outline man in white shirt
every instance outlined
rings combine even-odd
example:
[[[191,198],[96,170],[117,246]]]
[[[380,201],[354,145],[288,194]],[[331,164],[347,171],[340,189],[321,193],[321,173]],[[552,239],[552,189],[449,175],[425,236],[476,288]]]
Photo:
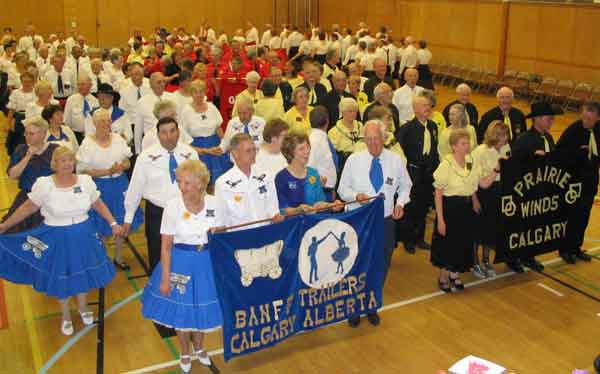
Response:
[[[231,119],[228,124],[220,145],[223,152],[229,151],[231,139],[238,133],[245,133],[250,135],[257,148],[262,144],[263,140],[262,134],[264,129],[265,123],[264,119],[254,115],[254,107],[253,102],[249,99],[240,97],[238,104],[238,116]]]
[[[35,29],[33,25],[27,25],[24,29],[24,35],[19,39],[17,47],[17,52],[24,52],[29,53],[29,49],[33,47],[33,45]]]
[[[151,92],[149,82],[144,84],[147,80],[144,76],[144,71],[142,67],[137,64],[130,69],[130,77],[132,84],[120,89],[120,96],[119,107],[125,111],[129,119],[133,121],[136,116],[136,109],[137,103],[142,97]]]
[[[101,59],[95,58],[90,62],[91,70],[88,74],[92,82],[91,92],[95,94],[98,90],[98,88],[102,83],[106,83],[110,84],[110,79],[107,74],[103,70],[103,63]]]
[[[402,54],[400,62],[399,73],[401,80],[401,84],[404,84],[404,74],[406,69],[412,68],[416,68],[418,64],[418,55],[416,47],[414,45],[414,40],[412,36],[407,36],[405,40],[406,46],[402,52]]]
[[[321,184],[325,193],[328,202],[334,202],[334,189],[337,182],[337,177],[338,159],[336,151],[329,139],[327,133],[329,125],[329,114],[327,110],[324,106],[317,106],[309,114],[312,129],[309,136],[310,150],[309,159],[307,165],[316,169],[321,177]]]
[[[78,44],[73,46],[71,50],[71,55],[68,57],[65,65],[74,73],[75,80],[77,81],[80,74],[87,74],[91,70],[88,58],[83,56],[83,50]]]
[[[371,120],[366,123],[364,130],[364,140],[368,149],[352,154],[348,159],[342,172],[338,189],[339,196],[345,201],[360,201],[346,207],[351,210],[366,203],[370,197],[380,194],[384,196],[384,284],[387,276],[393,252],[396,246],[395,227],[395,220],[401,219],[404,214],[404,207],[410,200],[410,194],[412,183],[406,168],[406,164],[400,156],[393,152],[384,148],[384,142],[387,136],[385,125],[380,120]],[[368,315],[368,319],[371,324],[377,326],[380,322],[379,316],[375,313]],[[349,318],[350,327],[357,327],[360,322],[360,316]],[[393,198],[397,193],[397,199]]]
[[[250,135],[243,133],[235,135],[231,140],[231,154],[235,165],[228,171],[217,179],[215,186],[215,195],[217,202],[217,209],[216,213],[217,225],[221,227],[226,227],[269,218],[273,222],[280,222],[283,218],[279,213],[279,204],[273,176],[262,170],[257,170],[255,165],[256,155],[256,148]],[[256,227],[260,225],[253,225],[242,228]]]
[[[50,66],[49,48],[47,44],[41,44],[38,50],[38,56],[36,60],[35,60],[38,71],[38,77],[44,77]]]
[[[418,78],[418,71],[414,68],[408,68],[404,74],[404,80],[406,83],[395,91],[392,101],[398,110],[399,116],[399,123],[402,125],[410,120],[414,117],[413,104],[413,96],[420,94],[424,88],[416,85]]]
[[[304,36],[298,31],[298,27],[294,25],[293,30],[289,36],[287,37],[289,46],[288,57],[290,58],[294,57],[298,53],[300,45],[304,39]]]
[[[159,142],[143,152],[137,157],[130,184],[125,196],[125,215],[123,228],[125,237],[129,232],[134,216],[142,198],[146,199],[145,220],[145,233],[147,241],[150,270],[151,272],[160,260],[161,246],[160,228],[163,210],[168,201],[180,193],[175,176],[175,171],[178,165],[189,159],[198,160],[197,152],[189,146],[179,142],[179,131],[177,123],[173,118],[165,117],[156,124]]]
[[[134,140],[136,155],[142,152],[142,139],[145,132],[156,125],[156,118],[153,112],[155,103],[166,98],[167,99],[176,102],[176,100],[173,94],[168,92],[165,92],[166,80],[163,74],[159,72],[151,74],[150,81],[150,85],[151,91],[147,94],[139,99],[135,107],[134,128]]]
[[[51,58],[51,66],[45,74],[43,79],[49,82],[52,86],[55,99],[64,102],[73,92],[75,83],[76,83],[73,73],[65,65],[66,58],[64,54],[59,53]]]
[[[269,47],[271,38],[272,38],[272,25],[270,24],[266,24],[265,26],[265,30],[262,35],[261,39],[260,46],[267,47]]]
[[[67,99],[65,107],[64,118],[65,124],[72,129],[80,145],[85,135],[85,126],[86,118],[91,116],[92,110],[99,106],[99,102],[91,93],[92,82],[88,74],[81,74],[78,83],[78,92],[72,95]]]

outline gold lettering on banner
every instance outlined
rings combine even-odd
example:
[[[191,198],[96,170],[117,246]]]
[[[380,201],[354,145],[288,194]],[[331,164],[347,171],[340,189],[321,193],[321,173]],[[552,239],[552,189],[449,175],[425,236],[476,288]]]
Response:
[[[556,167],[548,165],[542,168],[539,168],[534,171],[524,174],[521,181],[516,182],[513,188],[514,192],[522,198],[525,192],[536,186],[537,184],[544,183],[549,183],[557,185],[560,189],[565,189],[571,176],[569,173]]]
[[[509,236],[509,246],[510,250],[513,250],[537,245],[559,239],[564,238],[566,235],[567,221],[563,221],[529,230],[523,232],[511,233]]]

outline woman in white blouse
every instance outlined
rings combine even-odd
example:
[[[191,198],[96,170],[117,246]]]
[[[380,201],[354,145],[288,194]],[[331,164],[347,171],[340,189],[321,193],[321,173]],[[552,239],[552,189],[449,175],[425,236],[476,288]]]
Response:
[[[106,204],[119,224],[123,224],[125,212],[124,205],[124,198],[129,182],[125,172],[130,168],[131,149],[121,135],[111,132],[111,118],[107,109],[99,109],[94,112],[92,120],[95,127],[95,133],[85,137],[77,153],[77,171],[90,175],[94,180]],[[121,252],[123,241],[122,237],[115,238],[114,264],[122,270],[129,270],[129,266],[122,260]],[[99,234],[104,238],[111,236],[112,232],[111,228],[98,214],[92,213],[91,217],[97,227]],[[136,230],[143,222],[142,212],[138,209],[132,223],[132,229]]]
[[[200,160],[187,160],[180,164],[175,172],[181,195],[169,201],[164,210],[161,226],[161,262],[155,269],[145,289],[141,300],[143,305],[142,312],[143,316],[159,324],[176,329],[181,346],[180,367],[184,373],[191,373],[191,352],[192,348],[201,365],[212,366],[212,362],[203,348],[204,334],[219,329],[222,324],[222,315],[215,285],[210,253],[205,246],[208,241],[208,231],[216,226],[216,202],[214,197],[206,193],[210,172]]]
[[[41,80],[35,84],[34,91],[36,98],[36,100],[28,105],[25,111],[25,117],[28,118],[42,115],[41,114],[43,109],[47,106],[51,104],[60,104],[55,100],[53,98],[53,92],[51,84],[45,80]]]
[[[23,120],[25,119],[25,114],[28,106],[35,102],[36,98],[33,88],[34,88],[34,77],[30,72],[26,72],[20,75],[21,87],[13,90],[10,94],[8,104],[5,106],[8,110],[8,122],[10,131],[7,137],[6,144],[8,155],[11,155],[17,146],[25,143]]]
[[[289,127],[287,123],[281,119],[273,119],[266,123],[263,132],[263,139],[264,141],[259,148],[256,157],[255,164],[256,168],[268,172],[269,175],[274,177],[280,171],[288,166],[287,160],[283,155],[281,151],[281,147],[283,140],[288,133]]]
[[[180,120],[181,126],[193,139],[192,145],[198,153],[199,157],[206,165],[210,172],[210,180],[212,185],[219,176],[229,169],[230,165],[229,155],[225,155],[219,146],[223,137],[223,132],[221,126],[223,119],[218,109],[211,103],[206,101],[206,84],[202,81],[194,81],[190,86],[193,102],[182,110],[182,114]]]
[[[49,125],[47,139],[46,139],[48,143],[53,143],[70,148],[75,154],[79,147],[75,134],[69,127],[64,125],[63,114],[64,114],[63,109],[60,105],[56,104],[49,105],[42,111],[41,116],[47,121]]]
[[[115,269],[105,252],[104,246],[98,238],[95,225],[89,218],[89,212],[94,208],[110,225],[113,235],[121,235],[122,230],[100,197],[100,193],[90,176],[74,174],[75,157],[72,151],[66,147],[58,147],[53,154],[51,164],[54,175],[38,178],[26,200],[8,220],[0,224],[0,233],[4,232],[40,209],[45,223],[37,228],[20,233],[7,236],[0,236],[0,277],[16,283],[32,285],[37,291],[59,299],[62,311],[62,319],[61,330],[64,335],[71,335],[74,331],[70,313],[69,298],[76,295],[82,322],[86,325],[91,325],[94,321],[93,312],[89,311],[86,300],[89,290],[107,286],[115,275]]]
[[[479,223],[478,238],[478,242],[482,247],[482,253],[476,246],[475,253],[475,264],[473,268],[473,274],[479,278],[494,277],[496,274],[490,263],[490,250],[496,249],[496,242],[499,212],[500,192],[500,175],[499,173],[489,188],[479,188],[476,195],[479,201],[481,208]],[[508,145],[509,133],[509,128],[504,122],[497,120],[491,123],[485,133],[483,144],[479,145],[472,153],[473,157],[480,166],[482,170],[483,175],[491,174],[494,170],[499,171],[499,160],[503,158],[507,158],[510,151],[510,146]]]

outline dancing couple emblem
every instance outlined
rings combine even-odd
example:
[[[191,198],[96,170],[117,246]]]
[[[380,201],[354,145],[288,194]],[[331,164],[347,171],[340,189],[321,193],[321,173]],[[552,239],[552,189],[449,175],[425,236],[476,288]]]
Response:
[[[336,274],[343,274],[344,270],[343,262],[347,259],[350,253],[350,249],[346,243],[346,232],[342,232],[339,238],[334,232],[330,231],[323,237],[319,241],[316,236],[312,236],[312,241],[308,249],[308,255],[310,258],[310,271],[309,282],[311,283],[319,281],[318,273],[317,251],[320,245],[331,235],[336,239],[338,248],[333,252],[331,256],[334,262],[337,262]]]

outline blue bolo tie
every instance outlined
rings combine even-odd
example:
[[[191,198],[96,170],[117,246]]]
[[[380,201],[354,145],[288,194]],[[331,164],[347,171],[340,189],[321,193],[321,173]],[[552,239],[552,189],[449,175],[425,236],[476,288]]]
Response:
[[[244,133],[249,135],[250,131],[249,133],[249,128],[247,124],[245,124],[244,127]]]
[[[175,157],[173,152],[169,152],[169,171],[172,184],[173,183],[175,183],[176,179],[176,170],[178,165]]]
[[[83,103],[83,111],[84,117],[89,115],[91,111],[91,109],[89,103],[86,98],[84,98]]]
[[[370,169],[369,175],[371,183],[376,193],[378,193],[380,189],[383,184],[383,173],[381,164],[379,158],[373,158]]]

